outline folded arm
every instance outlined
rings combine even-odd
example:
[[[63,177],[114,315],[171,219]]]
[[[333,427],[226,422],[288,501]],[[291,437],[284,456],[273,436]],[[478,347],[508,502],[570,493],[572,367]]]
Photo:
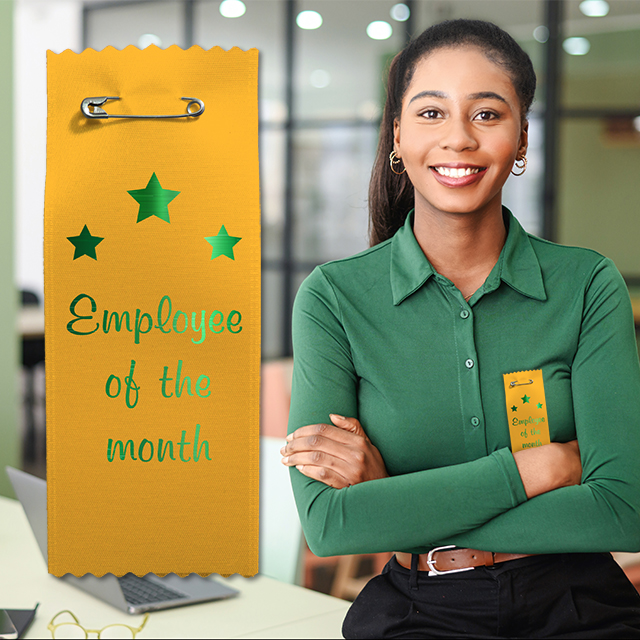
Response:
[[[292,483],[303,528],[311,550],[318,555],[334,555],[395,550],[421,549],[440,539],[473,530],[526,500],[526,495],[512,454],[505,448],[484,458],[462,464],[369,481],[339,490],[304,475],[294,467],[290,468]],[[317,269],[303,284],[296,297],[293,319],[294,367],[289,432],[313,423],[330,423],[329,413],[358,417],[357,377],[334,293],[321,270]]]
[[[571,371],[576,422],[584,469],[582,485],[553,490],[528,501],[514,457],[505,449],[469,463],[376,480],[337,490],[292,469],[292,481],[304,530],[312,550],[321,555],[397,550],[423,551],[436,544],[454,544],[490,550],[533,553],[620,550],[637,551],[640,547],[640,433],[640,380],[628,299],[622,279],[608,260],[595,271],[586,297],[580,345]],[[357,380],[332,288],[319,269],[299,292],[294,313],[295,366],[289,432],[312,422],[328,422],[329,411],[357,417]],[[599,381],[609,376],[614,382]]]
[[[538,553],[621,551],[640,552],[640,375],[631,306],[624,281],[611,261],[604,259],[594,271],[586,294],[579,345],[571,370],[572,392],[576,431],[582,457],[583,475],[581,484],[540,495],[474,530],[461,535],[443,538],[447,543],[489,550]]]

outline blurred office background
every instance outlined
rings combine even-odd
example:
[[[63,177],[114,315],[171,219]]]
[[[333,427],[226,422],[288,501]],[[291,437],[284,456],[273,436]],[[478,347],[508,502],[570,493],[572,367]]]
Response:
[[[44,473],[44,366],[38,341],[37,306],[20,307],[34,298],[14,299],[13,290],[31,291],[42,305],[43,284],[42,261],[46,118],[46,49],[54,50],[155,45],[260,49],[260,147],[263,255],[263,434],[280,438],[286,427],[290,365],[290,311],[297,287],[316,265],[367,248],[367,189],[384,97],[384,72],[390,60],[414,34],[443,19],[465,17],[491,20],[510,32],[532,57],[540,83],[530,120],[529,166],[523,177],[510,177],[503,198],[528,231],[558,242],[591,247],[614,259],[636,298],[640,290],[640,0],[407,0],[401,4],[390,0],[137,0],[5,0],[0,3],[0,164],[0,281],[4,293],[0,313],[0,468],[9,463]],[[0,472],[0,495],[11,493]],[[109,171],[96,156],[96,171]]]

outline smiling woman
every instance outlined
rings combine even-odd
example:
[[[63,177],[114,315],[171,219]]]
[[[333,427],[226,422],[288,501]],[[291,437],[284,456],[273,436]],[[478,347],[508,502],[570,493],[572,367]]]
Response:
[[[438,271],[452,280],[467,298],[482,284],[497,260],[506,235],[501,214],[501,196],[502,188],[516,160],[525,156],[527,147],[527,123],[522,116],[520,102],[509,76],[477,47],[462,46],[455,48],[441,48],[421,60],[416,66],[404,98],[400,117],[394,120],[394,149],[396,157],[403,161],[407,176],[414,188],[414,202],[417,213],[414,232],[421,246]],[[444,215],[455,232],[457,246],[449,247],[428,228]],[[466,264],[456,261],[457,274],[447,273],[445,263],[450,263],[451,251],[468,256]],[[479,238],[488,243],[485,264],[477,264]],[[423,89],[430,86],[444,88],[437,90]],[[468,252],[459,244],[466,241]],[[461,214],[455,219],[449,214]]]
[[[520,104],[512,83],[502,69],[492,62],[479,49],[465,47],[453,49],[439,49],[417,65],[403,105],[401,117],[394,121],[394,144],[396,156],[404,161],[408,176],[415,188],[416,205],[431,210],[466,213],[483,209],[500,207],[501,190],[516,159],[526,155],[527,137],[526,121],[522,121]],[[428,85],[447,87],[447,91],[419,90]],[[477,188],[459,191],[476,182]],[[491,91],[481,89],[494,86]]]
[[[527,234],[502,203],[502,189],[510,173],[526,168],[528,113],[535,89],[535,73],[528,57],[509,35],[491,23],[459,19],[432,26],[394,58],[370,191],[370,250],[317,268],[299,288],[293,315],[294,371],[289,429],[283,462],[288,465],[303,527],[311,550],[320,555],[396,551],[385,570],[363,589],[342,626],[345,637],[449,637],[640,638],[640,597],[607,552],[640,549],[640,377],[629,298],[623,280],[611,261],[590,250],[556,245]]]

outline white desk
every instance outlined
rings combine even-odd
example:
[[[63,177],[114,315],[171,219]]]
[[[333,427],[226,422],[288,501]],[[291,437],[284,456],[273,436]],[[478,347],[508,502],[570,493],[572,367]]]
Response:
[[[263,576],[246,579],[236,575],[225,580],[216,578],[241,591],[239,596],[226,600],[151,613],[149,620],[138,638],[269,638],[342,638],[341,625],[350,603],[309,590],[279,582]],[[54,614],[63,609],[71,609],[84,626],[95,629],[118,621],[135,627],[142,620],[142,616],[131,616],[48,574],[45,564],[21,506],[17,502],[0,496],[0,607],[8,609],[28,609],[40,602],[38,613],[25,638],[50,638],[47,625]]]

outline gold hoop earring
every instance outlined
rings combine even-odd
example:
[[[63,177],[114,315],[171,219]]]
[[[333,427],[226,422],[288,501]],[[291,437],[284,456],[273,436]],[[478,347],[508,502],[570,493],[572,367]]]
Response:
[[[401,158],[397,157],[396,154],[395,150],[390,153],[389,157],[390,163],[390,167],[393,173],[397,175],[401,175],[402,174],[406,171],[406,166],[401,172],[397,172],[394,168],[394,165],[396,165],[400,164],[401,160]]]
[[[520,173],[515,173],[512,168],[511,173],[511,174],[515,176],[521,176],[526,170],[527,164],[527,160],[526,156],[524,156],[518,160],[514,163],[514,165],[517,169],[521,169]],[[523,163],[520,165],[517,163],[519,162]]]

